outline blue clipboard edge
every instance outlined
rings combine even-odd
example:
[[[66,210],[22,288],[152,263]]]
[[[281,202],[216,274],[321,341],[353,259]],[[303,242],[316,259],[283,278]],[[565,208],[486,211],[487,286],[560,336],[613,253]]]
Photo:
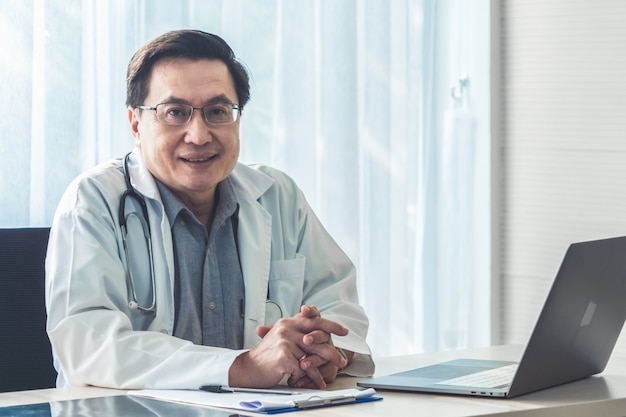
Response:
[[[321,405],[316,407],[300,408],[295,407],[291,408],[276,409],[267,411],[260,411],[256,410],[253,412],[270,415],[273,414],[278,414],[315,409],[348,405],[352,405],[356,404],[369,402],[378,401],[383,399],[383,397],[373,395],[373,396],[357,398],[354,402],[350,402],[337,404]]]

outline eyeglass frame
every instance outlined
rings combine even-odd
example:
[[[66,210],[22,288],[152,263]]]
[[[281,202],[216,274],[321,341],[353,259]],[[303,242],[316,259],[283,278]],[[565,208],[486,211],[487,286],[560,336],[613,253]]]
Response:
[[[168,102],[162,102],[153,107],[149,106],[139,105],[135,106],[136,109],[155,111],[156,119],[168,126],[184,126],[190,122],[196,109],[197,110],[201,110],[202,117],[207,124],[212,125],[228,125],[237,122],[240,114],[240,108],[238,104],[232,103],[223,103],[232,108],[233,112],[233,120],[231,121],[220,123],[211,122],[206,115],[204,110],[215,105],[214,103],[198,108],[186,103]],[[172,105],[187,106],[192,109],[187,120],[183,123],[179,124],[168,123],[158,117],[158,113],[157,108],[162,105],[166,105],[168,104]]]

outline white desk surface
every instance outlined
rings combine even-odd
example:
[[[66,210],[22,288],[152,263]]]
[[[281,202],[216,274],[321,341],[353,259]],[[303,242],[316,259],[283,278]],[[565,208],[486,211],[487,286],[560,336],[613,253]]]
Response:
[[[602,374],[579,381],[512,399],[481,398],[396,392],[379,390],[378,394],[384,398],[383,401],[302,411],[297,413],[298,416],[353,417],[436,416],[440,417],[465,416],[499,416],[503,415],[522,416],[560,416],[569,417],[598,415],[622,417],[626,415],[626,356],[614,353],[606,369]],[[384,375],[459,357],[507,360],[518,360],[522,352],[522,346],[495,346],[486,348],[462,351],[380,358],[376,360],[376,376]],[[0,393],[0,406],[6,406],[95,397],[119,395],[126,391],[91,387],[67,388]],[[357,378],[340,377],[328,388],[333,389],[351,388],[355,386]],[[248,415],[262,415],[247,412]]]

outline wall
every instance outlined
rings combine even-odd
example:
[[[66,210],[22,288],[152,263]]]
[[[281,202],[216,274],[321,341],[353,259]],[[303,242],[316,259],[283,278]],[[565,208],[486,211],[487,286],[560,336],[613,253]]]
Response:
[[[500,296],[500,343],[526,343],[567,246],[572,242],[626,234],[626,0],[501,0],[499,4],[500,54],[499,140],[500,147],[493,149],[500,161],[495,191],[500,194],[497,222],[499,244],[495,252],[499,256]],[[622,335],[618,348],[626,351],[626,335]]]

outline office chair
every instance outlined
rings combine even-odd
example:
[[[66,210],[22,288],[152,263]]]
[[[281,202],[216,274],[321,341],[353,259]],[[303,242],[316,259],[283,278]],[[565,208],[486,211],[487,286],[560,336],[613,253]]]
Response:
[[[50,228],[24,228],[22,229],[0,229],[0,392],[34,389],[55,387],[56,372],[53,368],[51,346],[46,331],[46,313],[44,295],[44,264]]]

